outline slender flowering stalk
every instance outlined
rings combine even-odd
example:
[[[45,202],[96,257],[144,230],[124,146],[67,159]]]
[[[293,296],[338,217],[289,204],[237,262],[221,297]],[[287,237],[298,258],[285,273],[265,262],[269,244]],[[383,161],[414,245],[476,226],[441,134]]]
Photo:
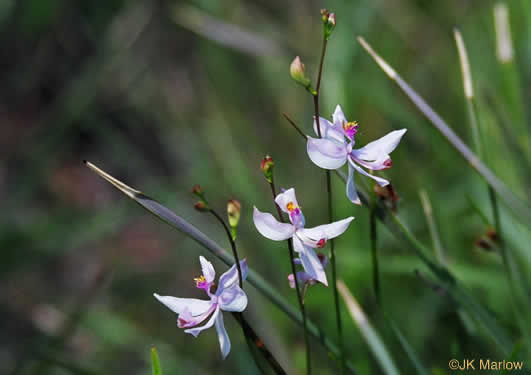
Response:
[[[335,13],[330,14],[326,9],[322,9],[321,13],[323,24],[323,39],[321,55],[317,80],[316,91],[313,98],[314,104],[314,114],[317,125],[317,130],[319,138],[322,136],[321,131],[319,108],[319,98],[324,61],[328,41],[336,25]],[[340,354],[340,373],[344,375],[345,369],[345,354],[340,310],[338,289],[337,288],[337,271],[334,241],[332,240],[330,244],[330,250],[332,270],[333,288],[334,301]],[[332,196],[330,172],[327,170],[325,174],[326,176],[327,195],[328,217],[328,221],[331,223],[333,219]]]
[[[295,288],[300,310],[301,310],[303,331],[306,351],[306,363],[307,373],[311,375],[311,351],[307,321],[306,311],[303,296],[299,287],[298,275],[296,271],[296,262],[292,243],[288,239],[287,243],[289,252],[290,262],[292,270],[294,288]],[[271,189],[273,201],[274,201],[277,195],[274,180],[273,169],[274,163],[272,158],[268,155],[263,160],[261,165],[264,175],[269,183]],[[282,212],[279,206],[275,203],[279,220],[283,224],[285,221]],[[269,167],[264,168],[264,163]]]

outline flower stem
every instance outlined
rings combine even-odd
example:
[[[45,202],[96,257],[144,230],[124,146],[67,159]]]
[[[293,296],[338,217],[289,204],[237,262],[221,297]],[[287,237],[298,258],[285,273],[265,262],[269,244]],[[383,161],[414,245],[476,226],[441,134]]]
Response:
[[[332,270],[332,279],[334,299],[339,346],[340,356],[340,374],[343,374],[345,370],[345,360],[341,318],[339,300],[339,294],[337,288],[337,269],[335,249],[333,239],[330,239],[330,258]],[[327,45],[327,39],[323,37],[323,42],[315,92],[313,96],[315,119],[317,126],[318,137],[321,138],[321,134],[319,108],[319,97],[322,74]],[[330,171],[326,169],[327,198],[328,204],[328,217],[330,224],[333,220],[332,193]]]
[[[243,281],[240,262],[238,255],[237,250],[236,244],[232,236],[230,229],[222,218],[215,210],[211,209],[209,211],[222,225],[225,230],[231,246],[238,273],[239,281],[239,285],[243,290]]]
[[[257,366],[262,373],[264,372],[255,354],[255,349],[260,351],[262,355],[267,361],[276,374],[286,374],[281,366],[276,359],[264,344],[261,339],[246,320],[241,312],[233,312],[233,316],[242,328],[246,341],[252,356],[255,361]],[[243,280],[240,263],[239,256],[238,256],[236,244],[229,228],[221,216],[213,209],[209,209],[209,211],[222,225],[225,230],[231,246],[238,273],[239,281],[239,285],[243,290]]]
[[[311,375],[311,350],[309,337],[308,333],[306,312],[305,308],[304,301],[299,285],[295,263],[294,259],[295,259],[294,251],[292,242],[288,239],[287,242],[289,251],[290,259],[291,266],[294,279],[296,293],[300,308],[302,317],[303,328],[306,352],[306,362],[307,374]],[[270,185],[274,204],[277,210],[278,217],[280,222],[284,223],[285,221],[282,213],[279,206],[276,204],[275,199],[277,195],[273,176],[271,176],[271,180]]]
[[[370,217],[370,236],[371,250],[373,271],[373,287],[376,300],[377,304],[381,307],[382,305],[380,283],[379,267],[379,263],[377,243],[378,237],[376,215],[376,203],[375,194],[371,194]]]

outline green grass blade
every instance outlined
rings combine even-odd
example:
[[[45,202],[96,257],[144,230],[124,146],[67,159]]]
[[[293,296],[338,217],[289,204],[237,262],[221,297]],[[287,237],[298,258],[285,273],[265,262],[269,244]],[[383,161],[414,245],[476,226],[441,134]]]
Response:
[[[152,372],[153,375],[162,375],[162,372],[159,359],[156,348],[154,347],[152,347],[151,352]]]
[[[386,315],[385,319],[391,328],[401,345],[403,349],[406,353],[410,361],[416,370],[419,375],[430,375],[430,372],[427,370],[418,357],[416,352],[407,339],[403,334],[396,323],[388,316]]]
[[[91,169],[145,209],[163,221],[187,235],[213,254],[227,265],[232,267],[233,261],[232,255],[191,224],[158,202],[141,192],[127,185],[108,174],[90,162],[85,161],[85,164]],[[249,268],[247,281],[252,285],[289,317],[298,324],[302,326],[302,317],[299,311],[289,304],[260,274]],[[315,340],[324,346],[334,357],[339,358],[339,350],[336,344],[329,339],[315,324],[308,320],[307,322],[308,330]],[[357,373],[352,364],[348,362],[347,367],[352,374]]]
[[[528,203],[523,201],[507,188],[503,182],[483,163],[457,135],[449,126],[427,103],[414,89],[409,86],[387,62],[381,58],[363,38],[358,37],[359,42],[387,75],[392,80],[397,83],[399,87],[414,104],[446,139],[459,153],[478,174],[483,177],[511,210],[515,214],[525,221],[525,224],[531,225],[531,208]]]
[[[354,322],[360,331],[361,334],[382,370],[386,375],[398,375],[400,374],[385,344],[371,324],[364,312],[358,303],[342,280],[338,280],[337,283],[338,290],[344,300],[347,307]]]

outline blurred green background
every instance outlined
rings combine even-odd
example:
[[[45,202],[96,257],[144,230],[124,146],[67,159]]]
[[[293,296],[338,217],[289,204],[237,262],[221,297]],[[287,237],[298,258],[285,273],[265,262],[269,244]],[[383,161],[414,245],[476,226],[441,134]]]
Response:
[[[4,206],[0,221],[0,374],[150,374],[150,347],[157,346],[165,374],[258,374],[236,323],[227,316],[225,320],[234,348],[228,358],[222,362],[213,329],[195,339],[176,327],[176,316],[152,297],[153,292],[184,297],[201,297],[192,280],[200,274],[198,255],[208,256],[220,274],[227,268],[191,240],[155,219],[86,168],[81,161],[86,158],[120,179],[153,196],[228,249],[225,233],[211,216],[195,212],[190,187],[200,183],[214,207],[223,213],[227,199],[238,198],[244,206],[238,240],[241,255],[296,306],[295,294],[285,279],[290,270],[286,245],[261,238],[252,225],[252,205],[269,212],[274,210],[268,187],[258,166],[267,152],[276,160],[276,182],[283,187],[295,187],[309,226],[326,223],[325,174],[309,161],[302,140],[280,115],[285,111],[310,135],[313,110],[311,97],[289,78],[289,63],[299,54],[313,78],[316,74],[321,42],[320,7],[336,12],[337,26],[327,49],[321,95],[321,115],[329,117],[339,102],[348,117],[361,123],[356,142],[362,145],[403,126],[409,129],[393,156],[393,167],[385,173],[401,198],[398,213],[424,244],[432,245],[418,190],[427,190],[449,267],[491,312],[515,343],[523,337],[516,323],[500,255],[473,245],[489,229],[473,205],[491,217],[486,186],[363,51],[354,38],[361,34],[427,100],[469,145],[471,140],[453,29],[460,28],[468,49],[480,113],[488,165],[522,200],[530,196],[529,122],[524,119],[531,92],[531,4],[526,0],[508,2],[516,58],[509,71],[497,61],[492,0],[243,1],[239,0],[156,1],[2,0],[0,4],[0,126],[0,189]],[[447,360],[469,358],[503,359],[498,348],[480,332],[464,325],[452,300],[415,275],[415,269],[429,279],[429,273],[409,248],[379,226],[383,293],[386,308],[429,369],[438,374],[449,373]],[[394,335],[387,329],[375,304],[371,281],[368,210],[348,203],[342,182],[333,178],[335,218],[354,215],[357,219],[337,242],[339,272],[384,339],[403,375],[415,371]],[[304,373],[304,347],[302,331],[249,285],[248,318],[289,373]],[[502,219],[508,245],[517,258],[525,279],[531,270],[530,228],[516,221],[502,205]],[[361,375],[382,373],[345,309],[343,313],[347,353]],[[313,287],[305,300],[309,314],[333,339],[336,335],[331,289]],[[337,368],[318,344],[312,344],[315,374],[337,374]]]

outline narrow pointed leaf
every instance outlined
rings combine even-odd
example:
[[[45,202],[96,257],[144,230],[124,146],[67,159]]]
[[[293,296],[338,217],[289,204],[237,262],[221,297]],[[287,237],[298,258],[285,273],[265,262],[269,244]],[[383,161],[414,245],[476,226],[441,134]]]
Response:
[[[151,351],[152,367],[152,374],[155,375],[162,375],[162,372],[158,355],[155,347],[152,347]]]
[[[353,320],[381,368],[384,373],[388,375],[398,375],[400,374],[385,344],[371,324],[361,307],[350,292],[342,280],[337,280],[337,286],[338,290],[344,300],[347,307]]]

